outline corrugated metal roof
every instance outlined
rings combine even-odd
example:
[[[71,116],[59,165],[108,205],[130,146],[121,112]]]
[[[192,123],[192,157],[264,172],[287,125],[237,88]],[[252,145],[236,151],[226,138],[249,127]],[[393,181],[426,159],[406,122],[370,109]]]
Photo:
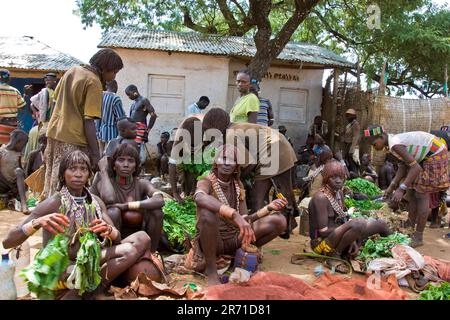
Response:
[[[196,53],[218,55],[249,57],[253,57],[257,51],[253,39],[241,37],[229,36],[208,35],[194,32],[181,32],[150,30],[131,27],[116,27],[104,34],[98,47],[142,49]],[[279,60],[319,64],[328,66],[345,67],[354,67],[354,64],[348,61],[344,58],[329,50],[319,46],[311,44],[290,41],[278,57]]]
[[[13,68],[31,70],[56,71],[65,71],[72,67],[83,63],[83,62],[67,54],[60,52],[37,40],[32,37],[27,36],[19,37],[2,37],[0,39],[0,67],[5,68]]]

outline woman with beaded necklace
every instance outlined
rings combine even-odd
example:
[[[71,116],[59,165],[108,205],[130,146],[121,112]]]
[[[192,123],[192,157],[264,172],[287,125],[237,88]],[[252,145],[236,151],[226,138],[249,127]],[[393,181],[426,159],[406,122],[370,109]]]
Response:
[[[101,259],[100,264],[102,281],[98,288],[90,294],[88,298],[98,298],[103,297],[112,281],[134,264],[144,253],[151,240],[145,232],[137,232],[122,240],[120,232],[116,229],[106,212],[106,208],[100,199],[90,193],[86,186],[92,173],[89,157],[81,151],[77,150],[63,155],[59,169],[59,191],[49,198],[39,204],[29,217],[25,219],[23,223],[11,230],[3,242],[4,248],[12,248],[18,246],[39,229],[43,228],[43,246],[55,235],[66,231],[71,238],[77,240],[69,246],[69,257],[73,265],[80,245],[77,237],[79,228],[88,225],[90,231],[94,232],[102,240],[102,244],[111,245],[101,250]],[[77,297],[75,290],[70,290],[61,297],[68,299]]]
[[[349,219],[344,203],[344,199],[343,188],[346,175],[345,167],[339,161],[330,161],[325,164],[322,172],[323,178],[323,182],[322,187],[312,198],[308,208],[309,214],[311,247],[315,253],[322,254],[342,258],[341,255],[346,255],[355,256],[358,252],[363,240],[375,234],[379,234],[382,236],[387,236],[391,233],[385,221],[381,220]],[[347,265],[340,261],[336,260],[326,260],[330,267],[334,267],[337,272],[347,273],[349,271]]]
[[[239,178],[239,167],[236,163],[237,151],[233,145],[224,145],[218,153],[213,163],[213,168],[208,176],[198,182],[194,198],[197,205],[197,234],[194,240],[192,249],[188,256],[197,262],[204,259],[202,263],[197,264],[194,268],[199,272],[205,271],[208,279],[208,285],[219,284],[219,278],[217,272],[216,257],[224,254],[233,256],[238,248],[244,247],[255,241],[255,246],[260,247],[274,239],[286,229],[286,219],[280,214],[269,214],[283,209],[287,204],[287,199],[277,199],[248,217],[244,189]]]
[[[138,178],[139,168],[139,155],[135,147],[130,144],[121,144],[114,150],[110,167],[107,157],[102,158],[99,163],[100,172],[95,177],[91,188],[91,192],[99,197],[104,201],[108,208],[108,213],[115,225],[121,232],[125,236],[141,230],[145,230],[151,239],[151,251],[155,252],[158,246],[162,231],[163,217],[162,208],[164,204],[162,193],[155,189],[149,181]]]

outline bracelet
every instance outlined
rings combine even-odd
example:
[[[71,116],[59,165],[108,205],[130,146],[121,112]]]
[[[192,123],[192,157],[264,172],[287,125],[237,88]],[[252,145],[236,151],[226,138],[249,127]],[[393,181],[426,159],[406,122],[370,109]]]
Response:
[[[23,225],[22,225],[21,229],[24,234],[29,237],[30,236],[34,234],[34,233],[38,230],[33,227],[33,221],[36,219],[33,219],[27,223]]]
[[[268,206],[266,206],[262,208],[256,212],[256,216],[259,218],[261,218],[265,216],[269,215],[271,210],[269,210]]]
[[[138,201],[132,201],[134,202],[129,202],[127,203],[129,211],[130,210],[136,210],[140,208],[140,203],[142,202]]]
[[[405,185],[407,184],[401,183],[403,184],[400,184],[399,188],[404,191],[405,191],[409,188]]]
[[[219,215],[223,217],[228,219],[232,219],[233,215],[235,210],[232,208],[224,204],[220,207],[219,211]]]
[[[109,238],[113,241],[117,239],[119,235],[119,232],[117,228],[113,227],[110,228],[112,228],[111,232],[108,235]]]
[[[409,166],[410,167],[411,167],[417,164],[417,162],[418,161],[414,160],[411,162],[406,164]]]
[[[163,192],[159,191],[157,191],[153,193],[152,197],[157,195],[161,195],[163,198],[164,196]]]

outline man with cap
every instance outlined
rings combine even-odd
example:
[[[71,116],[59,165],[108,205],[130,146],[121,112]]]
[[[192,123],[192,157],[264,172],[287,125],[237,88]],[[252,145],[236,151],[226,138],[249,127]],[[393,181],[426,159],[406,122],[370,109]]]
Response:
[[[345,117],[348,123],[345,128],[344,137],[344,156],[347,161],[349,165],[349,171],[357,171],[357,167],[360,165],[359,154],[360,128],[360,124],[357,120],[356,111],[353,109],[348,109],[345,113]]]
[[[18,90],[8,84],[10,80],[10,72],[5,69],[0,69],[0,138],[0,145],[9,143],[11,132],[17,128],[18,122],[17,118],[18,110],[26,105],[25,101]]]

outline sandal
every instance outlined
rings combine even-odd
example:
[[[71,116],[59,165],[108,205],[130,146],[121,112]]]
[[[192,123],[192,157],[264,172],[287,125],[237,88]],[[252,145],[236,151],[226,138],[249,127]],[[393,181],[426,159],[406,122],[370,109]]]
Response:
[[[325,262],[327,267],[331,269],[333,272],[333,270],[339,273],[341,273],[346,274],[350,272],[350,270],[348,266],[345,262],[333,259],[327,259]]]

